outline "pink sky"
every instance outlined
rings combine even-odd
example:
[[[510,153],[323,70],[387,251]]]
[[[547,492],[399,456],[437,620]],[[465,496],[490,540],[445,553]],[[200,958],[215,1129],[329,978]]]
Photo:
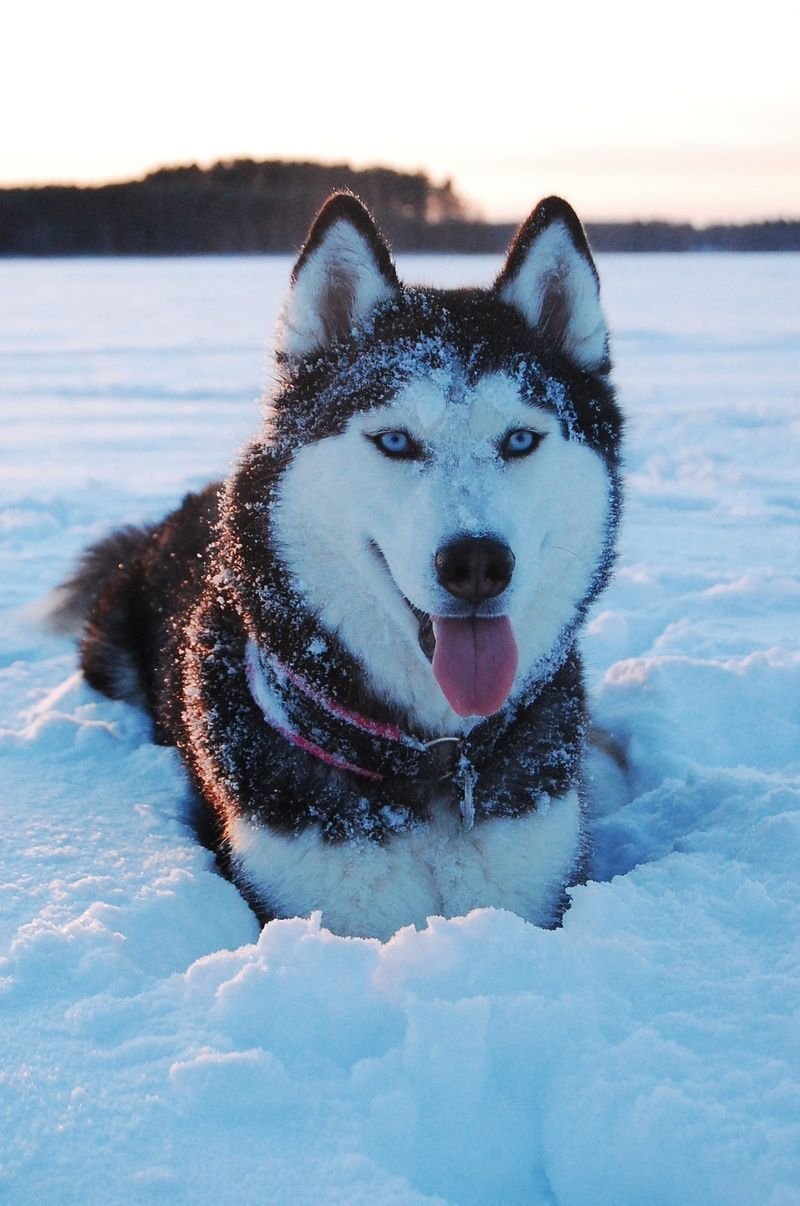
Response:
[[[504,0],[474,11],[449,0],[407,0],[402,9],[344,0],[318,9],[231,0],[211,11],[179,0],[142,0],[136,8],[82,0],[67,5],[48,0],[8,14],[0,62],[0,102],[7,117],[0,146],[0,184],[125,179],[162,165],[237,157],[315,159],[426,170],[438,182],[448,177],[484,217],[512,220],[523,216],[543,194],[563,193],[587,219],[653,217],[705,222],[753,220],[800,215],[800,75],[785,3],[765,0],[743,20],[732,5],[676,1],[668,8],[649,9],[631,0],[608,0],[604,5],[524,6]]]

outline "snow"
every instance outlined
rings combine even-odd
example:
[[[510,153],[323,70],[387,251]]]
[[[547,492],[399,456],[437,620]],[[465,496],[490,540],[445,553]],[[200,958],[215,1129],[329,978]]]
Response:
[[[332,937],[314,916],[258,927],[234,888],[220,878],[187,827],[186,789],[175,752],[151,745],[147,723],[135,710],[94,695],[79,679],[73,647],[36,625],[37,606],[87,542],[117,524],[157,518],[187,490],[224,471],[257,422],[257,397],[266,374],[262,344],[277,314],[291,265],[284,259],[0,262],[0,727],[2,850],[0,877],[0,1198],[5,1202],[535,1203],[583,1206],[701,1203],[786,1206],[800,1201],[800,1059],[797,866],[800,861],[800,700],[798,498],[800,277],[798,256],[601,257],[599,265],[628,432],[628,496],[617,576],[592,613],[584,645],[596,718],[628,752],[627,774],[598,754],[595,767],[596,879],[576,889],[562,929],[550,933],[493,909],[400,932],[387,943]],[[495,260],[413,258],[400,265],[409,277],[451,284],[492,279]]]

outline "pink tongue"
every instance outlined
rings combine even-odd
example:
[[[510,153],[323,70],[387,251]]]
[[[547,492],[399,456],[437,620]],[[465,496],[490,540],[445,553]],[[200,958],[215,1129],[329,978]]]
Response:
[[[461,716],[479,715],[488,716],[498,711],[506,700],[511,689],[518,662],[518,651],[508,617],[493,619],[453,619],[432,617],[435,645],[432,666],[435,677],[452,708]]]

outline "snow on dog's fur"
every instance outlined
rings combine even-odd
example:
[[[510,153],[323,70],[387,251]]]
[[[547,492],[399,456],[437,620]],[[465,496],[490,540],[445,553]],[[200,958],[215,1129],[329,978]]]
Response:
[[[484,906],[506,907],[539,924],[556,924],[585,858],[581,769],[587,722],[576,634],[588,606],[609,575],[619,508],[620,418],[609,382],[608,344],[596,273],[581,225],[565,201],[543,201],[520,230],[492,289],[438,290],[400,285],[387,247],[360,202],[345,194],[332,197],[317,217],[294,271],[280,326],[276,387],[268,402],[264,425],[227,481],[190,497],[160,525],[123,530],[89,551],[61,598],[64,618],[83,617],[82,665],[88,681],[109,695],[142,703],[152,714],[157,739],[179,745],[221,862],[262,918],[322,911],[324,924],[339,933],[387,937],[401,925]]]

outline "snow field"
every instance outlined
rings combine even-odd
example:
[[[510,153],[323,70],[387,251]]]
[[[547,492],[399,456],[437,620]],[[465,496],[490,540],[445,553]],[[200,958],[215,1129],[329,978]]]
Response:
[[[3,836],[0,875],[0,1199],[7,1202],[543,1203],[567,1206],[800,1203],[800,1059],[797,866],[800,861],[800,654],[798,646],[800,276],[797,256],[601,257],[621,400],[628,415],[628,497],[617,577],[592,614],[584,643],[596,718],[628,754],[625,773],[599,753],[594,760],[596,880],[576,889],[562,929],[548,933],[495,910],[401,931],[387,943],[332,937],[313,916],[259,927],[192,835],[183,776],[175,752],[151,745],[146,719],[91,692],[75,673],[75,650],[35,625],[35,607],[87,543],[115,525],[158,517],[186,491],[223,472],[257,421],[256,398],[266,373],[262,348],[291,267],[286,260],[0,262],[0,812]],[[408,260],[406,275],[452,283],[492,279],[494,260]]]

